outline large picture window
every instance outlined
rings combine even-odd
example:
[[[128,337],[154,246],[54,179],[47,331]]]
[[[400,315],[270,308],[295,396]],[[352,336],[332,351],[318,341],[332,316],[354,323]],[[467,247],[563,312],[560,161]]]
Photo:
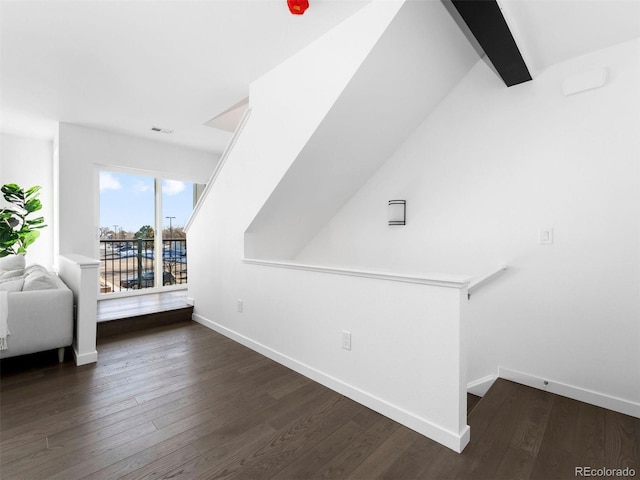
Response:
[[[187,284],[187,247],[184,227],[192,213],[195,201],[195,184],[182,181],[142,175],[102,170],[100,174],[100,289],[101,293],[120,292]]]

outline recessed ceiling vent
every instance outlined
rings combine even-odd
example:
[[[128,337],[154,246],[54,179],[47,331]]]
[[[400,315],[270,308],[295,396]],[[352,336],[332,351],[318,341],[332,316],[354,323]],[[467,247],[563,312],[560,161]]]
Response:
[[[161,128],[159,127],[153,126],[151,129],[152,131],[157,132],[168,134],[174,133],[173,132],[173,130]]]

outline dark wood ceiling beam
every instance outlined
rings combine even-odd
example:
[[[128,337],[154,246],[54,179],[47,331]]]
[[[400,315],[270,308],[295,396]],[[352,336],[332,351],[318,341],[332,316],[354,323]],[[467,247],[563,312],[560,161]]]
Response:
[[[528,81],[532,78],[496,0],[452,0],[453,4],[473,34],[493,65],[508,87]]]

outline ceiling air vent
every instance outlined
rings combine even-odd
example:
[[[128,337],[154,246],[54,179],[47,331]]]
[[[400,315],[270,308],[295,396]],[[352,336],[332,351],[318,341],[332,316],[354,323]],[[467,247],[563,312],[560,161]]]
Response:
[[[159,132],[167,134],[169,134],[173,132],[173,130],[161,128],[159,127],[154,126],[150,129],[155,132]]]

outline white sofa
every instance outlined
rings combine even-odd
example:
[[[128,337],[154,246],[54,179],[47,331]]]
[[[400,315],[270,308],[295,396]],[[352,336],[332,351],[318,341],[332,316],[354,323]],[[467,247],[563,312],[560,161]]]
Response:
[[[35,264],[22,269],[4,269],[0,263],[0,290],[7,292],[4,300],[0,299],[0,310],[5,309],[6,323],[10,334],[6,338],[6,349],[0,351],[0,359],[54,349],[58,349],[59,361],[63,361],[65,348],[73,343],[73,293],[58,276]],[[9,265],[14,268],[15,263]],[[12,263],[18,260],[12,259]]]

